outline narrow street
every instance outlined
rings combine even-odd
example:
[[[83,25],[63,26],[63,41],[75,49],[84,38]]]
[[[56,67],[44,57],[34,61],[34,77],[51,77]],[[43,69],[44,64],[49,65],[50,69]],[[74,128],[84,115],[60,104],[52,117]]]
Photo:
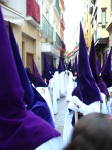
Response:
[[[63,140],[63,130],[65,118],[66,113],[68,104],[69,102],[66,101],[66,97],[61,97],[61,99],[57,101],[58,105],[58,113],[59,114],[55,115],[55,124],[56,130],[60,132],[61,134],[61,140]]]

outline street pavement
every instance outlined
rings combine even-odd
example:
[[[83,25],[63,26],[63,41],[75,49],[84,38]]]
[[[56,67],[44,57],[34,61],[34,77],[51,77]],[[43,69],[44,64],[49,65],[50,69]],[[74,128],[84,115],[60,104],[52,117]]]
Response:
[[[61,137],[60,137],[62,141],[63,137],[62,139],[63,135],[63,131],[65,118],[66,113],[68,104],[70,103],[66,101],[66,97],[61,97],[60,100],[57,101],[58,107],[58,112],[55,116],[55,126],[56,130],[60,132],[61,133]]]

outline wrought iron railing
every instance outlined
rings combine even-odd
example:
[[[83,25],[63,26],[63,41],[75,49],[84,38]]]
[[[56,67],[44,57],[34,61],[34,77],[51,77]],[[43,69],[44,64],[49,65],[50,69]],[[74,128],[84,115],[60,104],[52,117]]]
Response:
[[[43,14],[42,19],[42,31],[44,31],[53,41],[53,30],[54,30],[52,26],[51,26],[49,22],[44,16]]]
[[[55,35],[55,40],[57,44],[61,47],[61,39],[57,33],[55,33],[56,37]]]

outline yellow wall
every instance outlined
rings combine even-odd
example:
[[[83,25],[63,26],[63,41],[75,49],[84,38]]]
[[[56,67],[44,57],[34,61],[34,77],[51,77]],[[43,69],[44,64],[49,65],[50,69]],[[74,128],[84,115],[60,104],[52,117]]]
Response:
[[[102,12],[101,8],[107,7],[106,12],[106,23],[107,21],[106,28],[108,26],[109,22],[109,0],[105,0],[101,1],[103,0],[98,0],[98,22],[102,22],[102,18],[101,15],[102,17]],[[109,35],[109,34],[106,29],[102,29],[102,28],[101,24],[102,25],[101,23],[99,28],[98,26],[97,38],[104,37],[108,37]]]
[[[97,40],[99,38],[108,37],[109,35],[106,29],[109,23],[109,0],[97,0],[95,4],[95,7],[93,7],[93,11],[92,16],[93,17],[94,12],[96,8],[97,7],[98,7],[97,18],[97,20],[94,20],[94,31],[92,28],[92,35],[96,29],[97,31]],[[106,28],[104,29],[102,29],[102,9],[100,8],[106,8]]]
[[[38,69],[41,74],[41,39],[42,38],[38,37],[38,30],[29,23],[30,22],[24,21],[24,27],[21,27],[17,25],[13,24],[11,24],[13,29],[14,34],[19,47],[21,57],[23,61],[24,66],[26,67],[26,54],[29,53],[33,54],[34,58],[35,61]],[[7,21],[6,24],[7,26]]]

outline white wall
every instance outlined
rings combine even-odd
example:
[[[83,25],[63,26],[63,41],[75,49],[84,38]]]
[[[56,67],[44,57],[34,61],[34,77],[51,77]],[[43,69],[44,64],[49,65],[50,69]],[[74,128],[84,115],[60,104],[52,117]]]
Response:
[[[26,0],[8,0],[6,4],[7,5],[11,8],[19,12],[24,16],[26,16]]]

